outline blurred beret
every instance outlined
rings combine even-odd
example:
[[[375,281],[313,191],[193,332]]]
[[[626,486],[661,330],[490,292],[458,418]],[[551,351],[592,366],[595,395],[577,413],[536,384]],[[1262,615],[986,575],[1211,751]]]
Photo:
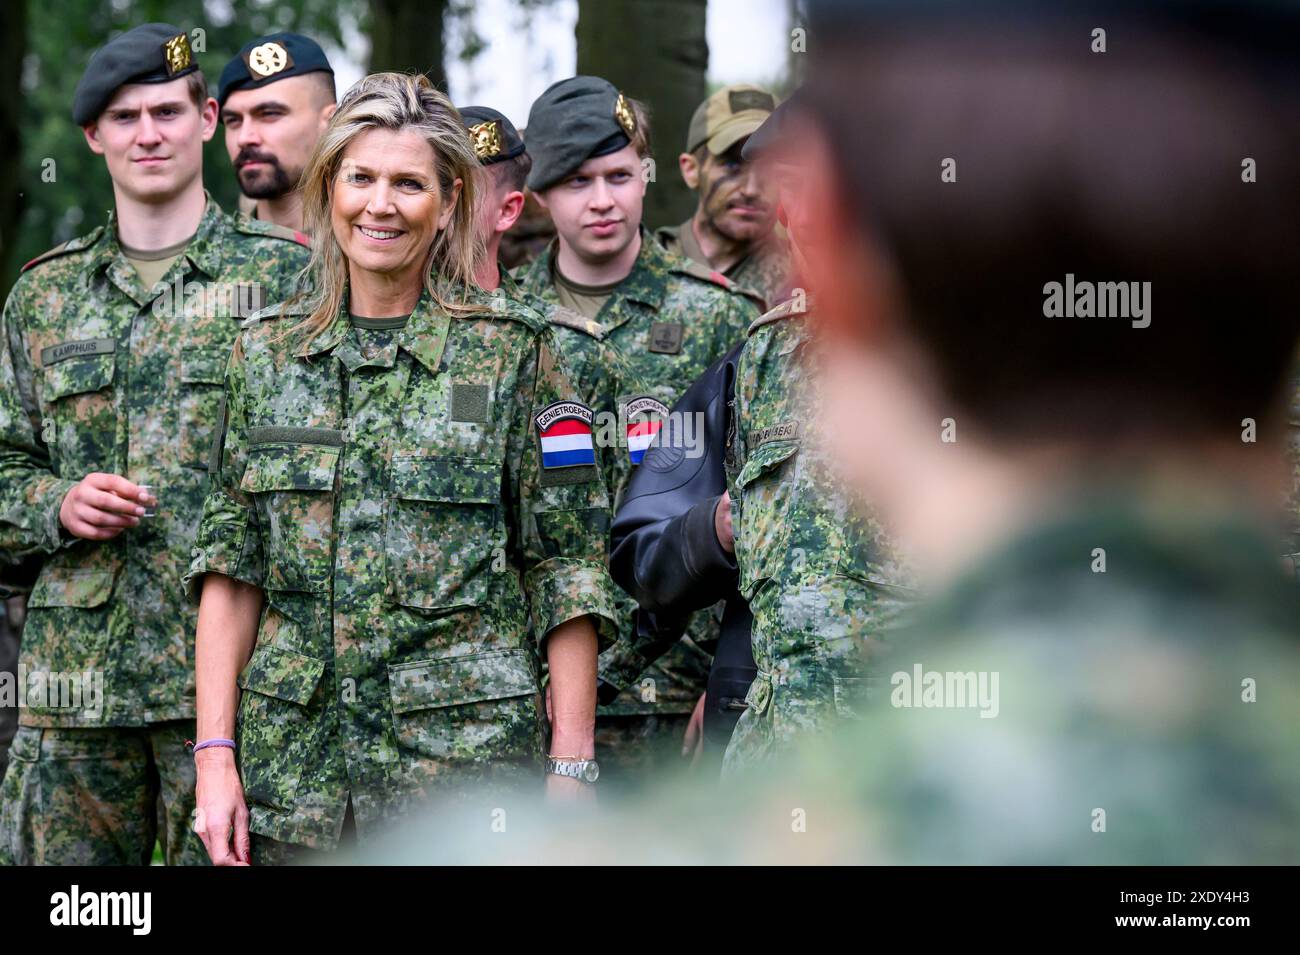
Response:
[[[316,41],[304,35],[287,32],[279,32],[254,39],[245,44],[236,56],[225,65],[220,76],[218,91],[218,103],[222,108],[231,93],[246,89],[259,88],[290,77],[316,72],[334,73],[325,53]]]
[[[464,125],[470,134],[476,156],[481,165],[486,166],[512,159],[525,152],[525,145],[517,130],[507,117],[496,110],[486,106],[471,106],[460,109]]]
[[[615,152],[629,144],[637,126],[636,114],[626,99],[611,83],[599,77],[577,76],[554,83],[532,104],[526,128],[528,151],[534,163],[526,184],[536,192],[550,187],[590,158]]]
[[[752,133],[741,149],[741,156],[747,163],[762,158],[770,158],[779,152],[781,148],[789,143],[793,116],[802,106],[801,94],[797,89],[793,94],[778,106],[758,128]]]
[[[93,123],[104,110],[119,87],[127,84],[167,82],[197,71],[198,66],[192,52],[187,34],[175,25],[154,22],[136,27],[112,39],[92,56],[74,91],[72,115],[74,122],[81,126]]]

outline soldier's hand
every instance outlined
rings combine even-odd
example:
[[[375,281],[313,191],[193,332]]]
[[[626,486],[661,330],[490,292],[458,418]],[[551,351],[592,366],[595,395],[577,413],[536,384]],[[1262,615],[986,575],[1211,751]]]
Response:
[[[684,733],[682,755],[683,759],[690,758],[692,765],[698,764],[703,751],[704,739],[703,727],[705,704],[707,694],[702,694],[693,710]]]
[[[195,754],[197,775],[195,820],[194,829],[201,839],[213,864],[217,866],[246,866],[251,864],[250,853],[249,816],[232,749],[224,748],[210,748]]]
[[[145,511],[145,504],[157,502],[137,485],[117,475],[102,473],[91,473],[84,478],[65,495],[60,508],[60,521],[69,533],[79,538],[96,541],[108,540],[118,535],[126,528],[136,526]]]
[[[715,509],[714,520],[715,530],[719,543],[727,553],[734,553],[734,539],[729,492],[724,492],[719,499]]]

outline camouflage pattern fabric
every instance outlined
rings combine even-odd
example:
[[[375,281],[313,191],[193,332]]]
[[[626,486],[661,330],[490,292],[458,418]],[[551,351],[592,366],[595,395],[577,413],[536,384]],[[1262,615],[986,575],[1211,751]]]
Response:
[[[762,303],[765,309],[775,307],[789,292],[793,266],[791,248],[788,238],[775,230],[763,241],[758,243],[746,256],[723,273],[732,284],[753,293]],[[681,241],[682,231],[692,229],[692,219],[677,226],[664,226],[655,231],[655,236],[661,245],[670,252],[689,258],[706,268],[712,268],[710,263],[692,255],[692,251],[698,248],[697,243]]]
[[[0,363],[0,550],[12,557],[46,555],[30,597],[21,660],[29,671],[48,673],[103,673],[102,711],[27,705],[20,718],[25,726],[137,726],[194,716],[193,633],[197,619],[184,600],[177,576],[187,566],[206,491],[206,466],[221,399],[223,371],[241,321],[264,301],[287,297],[308,253],[286,229],[227,216],[210,199],[193,241],[155,289],[144,289],[118,246],[115,220],[50,254],[22,274],[5,305]],[[61,528],[58,511],[69,489],[91,471],[114,473],[155,488],[158,514],[104,543],[74,539]]]
[[[0,787],[0,865],[149,865],[157,840],[167,865],[208,865],[208,854],[191,827],[195,782],[195,763],[184,742],[194,732],[192,719],[155,724],[145,728],[64,728],[20,727],[13,741],[10,769]]]
[[[630,274],[607,301],[596,319],[650,395],[671,409],[676,400],[712,362],[743,337],[748,326],[758,315],[758,303],[748,294],[736,289],[722,276],[665,250],[642,228],[640,253]],[[601,674],[610,684],[627,688],[614,702],[599,709],[602,715],[647,715],[691,712],[706,686],[711,655],[688,635],[649,667],[637,651],[635,635],[629,632],[601,658]],[[558,247],[554,241],[546,253],[515,273],[520,287],[527,293],[553,304],[559,301],[553,282],[552,261]],[[571,364],[591,368],[596,345],[572,337],[562,345]],[[717,621],[707,613],[696,615],[689,632],[701,642],[716,641]]]
[[[821,731],[840,717],[852,717],[854,705],[867,689],[868,662],[910,597],[904,573],[880,526],[872,519],[860,517],[833,472],[824,434],[818,430],[815,357],[807,308],[801,299],[791,299],[755,322],[737,363],[732,431],[728,442],[727,467],[740,588],[753,613],[752,648],[758,672],[723,762],[729,772],[763,760],[801,735]]]
[[[329,327],[308,341],[291,327],[306,311],[270,309],[249,322],[227,372],[227,422],[186,588],[195,600],[203,573],[217,572],[262,588],[266,599],[255,650],[239,678],[238,762],[255,834],[326,850],[335,848],[350,797],[361,839],[448,784],[474,779],[539,784],[544,719],[537,639],[565,621],[592,614],[603,646],[615,636],[614,586],[607,573],[608,498],[599,464],[547,467],[534,415],[578,397],[550,332],[534,312],[503,297],[469,291],[483,310],[452,317],[426,294],[388,347],[366,359],[344,306]]]

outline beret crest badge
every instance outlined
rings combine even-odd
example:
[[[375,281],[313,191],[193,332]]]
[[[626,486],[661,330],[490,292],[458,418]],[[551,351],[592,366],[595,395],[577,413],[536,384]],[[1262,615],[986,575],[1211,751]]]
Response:
[[[499,122],[490,120],[473,125],[469,129],[475,154],[480,162],[500,155],[503,151],[503,141]]]
[[[188,36],[182,32],[165,41],[162,45],[167,72],[169,76],[173,76],[192,65],[192,54]]]
[[[269,41],[250,50],[247,55],[246,64],[250,72],[255,79],[264,79],[281,72],[292,65],[288,52],[279,42]]]
[[[620,92],[617,98],[614,110],[615,117],[629,138],[635,134],[637,127],[637,120],[634,112],[624,95]]]

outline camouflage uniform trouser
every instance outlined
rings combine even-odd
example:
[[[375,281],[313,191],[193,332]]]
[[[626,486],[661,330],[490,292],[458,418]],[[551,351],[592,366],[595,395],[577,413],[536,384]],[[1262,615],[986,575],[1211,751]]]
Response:
[[[136,728],[46,728],[19,726],[10,751],[10,767],[0,787],[0,864],[37,865],[149,865],[156,839],[161,843],[167,865],[207,865],[207,852],[191,827],[195,796],[195,761],[183,743],[195,733],[193,720],[180,720]]]
[[[19,650],[19,633],[13,625],[4,601],[0,599],[0,679],[16,679]],[[17,726],[18,711],[17,706],[0,708],[0,780],[4,778],[7,762],[8,749]]]

